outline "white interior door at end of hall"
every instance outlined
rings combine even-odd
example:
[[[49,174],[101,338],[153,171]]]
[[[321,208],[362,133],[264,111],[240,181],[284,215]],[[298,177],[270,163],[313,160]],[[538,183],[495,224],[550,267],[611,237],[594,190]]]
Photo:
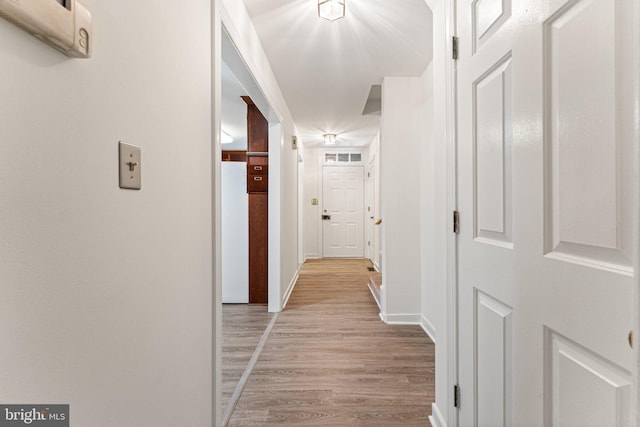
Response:
[[[633,69],[632,27],[639,24],[631,11],[634,0],[457,0],[459,57],[457,64],[458,204],[461,231],[458,235],[458,378],[460,389],[459,426],[629,426],[630,422],[632,352],[626,338],[632,326],[632,158],[634,87],[637,71]]]
[[[323,247],[323,257],[364,257],[364,182],[363,178],[364,174],[362,166],[323,166],[323,216],[322,225]]]

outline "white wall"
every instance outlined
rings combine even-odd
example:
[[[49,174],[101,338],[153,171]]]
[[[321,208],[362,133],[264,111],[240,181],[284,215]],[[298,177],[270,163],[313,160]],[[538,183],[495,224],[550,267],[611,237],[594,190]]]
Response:
[[[374,216],[376,220],[381,218],[380,189],[381,184],[380,173],[380,157],[378,154],[380,151],[380,133],[378,133],[370,146],[370,159],[372,159],[375,167],[375,180],[374,184],[375,204]],[[375,256],[373,261],[375,266],[378,270],[381,270],[382,260],[382,227],[380,225],[375,226],[374,243],[374,252]],[[372,152],[375,153],[372,157]]]
[[[420,176],[419,149],[424,136],[419,123],[421,104],[420,77],[385,77],[382,87],[382,112],[380,146],[380,201],[382,224],[382,271],[383,289],[381,293],[382,313],[383,320],[391,323],[418,322],[420,318],[420,228],[420,201],[418,190]]]
[[[282,190],[281,173],[281,160],[280,156],[282,135],[282,128],[280,124],[275,125],[269,124],[269,165],[268,226],[268,308],[269,312],[277,312],[282,310],[283,306],[284,284],[281,279],[281,261],[280,254],[282,226],[281,221],[281,194]]]
[[[380,133],[378,132],[368,147],[367,166],[367,170],[374,177],[372,185],[374,203],[372,212],[367,212],[367,216],[372,216],[375,223],[381,216],[380,207],[380,158],[379,154],[380,146]],[[373,239],[371,242],[371,252],[373,256],[369,257],[377,270],[381,271],[381,233],[382,227],[373,225]],[[365,223],[370,220],[365,217]]]
[[[298,187],[298,160],[297,151],[292,149],[292,139],[294,132],[291,127],[283,127],[284,131],[281,143],[281,213],[280,217],[281,223],[281,287],[282,303],[278,309],[282,310],[285,302],[293,289],[298,272]]]
[[[438,284],[436,280],[436,266],[437,253],[442,250],[437,244],[437,235],[435,227],[435,212],[440,206],[435,201],[436,185],[434,171],[436,166],[434,160],[434,123],[433,116],[434,112],[433,97],[433,67],[430,63],[420,79],[420,90],[421,106],[419,111],[421,127],[421,132],[425,135],[421,140],[419,149],[420,173],[420,185],[419,189],[420,205],[420,259],[421,305],[421,322],[423,327],[435,341],[435,323],[442,308],[437,298],[438,290]]]
[[[305,259],[321,258],[322,254],[322,250],[320,246],[321,238],[321,228],[320,215],[321,217],[320,201],[322,197],[321,190],[322,177],[319,156],[320,156],[318,148],[312,148],[306,147],[305,152],[304,183],[303,214],[304,216],[304,253]],[[314,198],[318,200],[318,205],[312,205],[312,201]]]
[[[281,311],[296,279],[298,270],[297,253],[298,237],[297,224],[297,153],[291,146],[292,135],[296,134],[295,125],[243,1],[234,0],[220,0],[218,4],[221,23],[217,21],[216,26],[223,24],[246,66],[272,109],[263,113],[272,126],[276,123],[279,136],[270,139],[270,215],[275,214],[277,218],[270,218],[269,269],[270,284],[269,288],[269,311]],[[272,223],[272,219],[279,221],[279,227]],[[216,27],[216,35],[222,30]],[[280,155],[274,158],[279,150]]]
[[[7,403],[70,403],[72,426],[209,426],[212,422],[212,289],[211,14],[209,1],[177,2],[165,0],[113,1],[83,0],[95,19],[95,51],[92,59],[70,59],[0,18],[0,66],[3,82],[0,88],[0,279],[2,294],[0,301],[0,401]],[[118,139],[142,147],[142,191],[118,189]]]
[[[221,200],[222,225],[221,234],[222,244],[222,303],[249,303],[249,279],[248,220],[247,167],[246,162],[221,162]]]
[[[305,174],[304,172],[305,164],[304,159],[306,158],[304,146],[299,141],[297,150],[298,152],[298,186],[297,190],[298,194],[297,216],[298,238],[298,264],[301,265],[305,261],[304,250],[304,199],[305,201],[304,192],[304,178]]]

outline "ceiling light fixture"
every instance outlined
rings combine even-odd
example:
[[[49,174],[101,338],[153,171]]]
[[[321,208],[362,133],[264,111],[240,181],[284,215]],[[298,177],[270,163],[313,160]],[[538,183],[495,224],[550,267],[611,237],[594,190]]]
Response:
[[[330,21],[334,21],[341,18],[344,18],[345,14],[345,0],[318,0],[318,13],[319,17],[326,19]]]
[[[221,143],[224,144],[232,143],[234,141],[232,137],[223,131],[221,131]]]
[[[327,145],[335,145],[336,143],[336,134],[324,134],[324,143]]]

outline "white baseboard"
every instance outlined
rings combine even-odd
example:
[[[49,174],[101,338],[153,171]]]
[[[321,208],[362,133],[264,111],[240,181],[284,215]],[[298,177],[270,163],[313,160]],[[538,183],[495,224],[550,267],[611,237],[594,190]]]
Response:
[[[432,406],[432,414],[429,418],[430,424],[431,422],[432,427],[446,427],[446,424],[442,415],[439,409],[435,403],[433,403]]]
[[[388,324],[407,325],[420,325],[425,332],[434,344],[436,343],[435,336],[436,336],[434,327],[424,316],[416,314],[383,314],[381,311],[380,316],[382,321]]]
[[[381,306],[380,297],[376,291],[371,283],[368,283],[368,287],[379,309],[381,309]]]
[[[420,314],[383,314],[382,317],[384,322],[388,324],[409,325],[416,325],[420,324]]]
[[[283,302],[282,309],[283,311],[286,306],[297,281],[302,265],[300,265],[293,278],[288,286]]]
[[[434,344],[436,343],[436,338],[435,340],[436,334],[435,328],[433,325],[424,315],[421,315],[420,324],[423,329],[429,337]]]
[[[322,258],[317,254],[313,253],[309,254],[305,254],[304,257],[305,261],[308,260],[313,260]]]

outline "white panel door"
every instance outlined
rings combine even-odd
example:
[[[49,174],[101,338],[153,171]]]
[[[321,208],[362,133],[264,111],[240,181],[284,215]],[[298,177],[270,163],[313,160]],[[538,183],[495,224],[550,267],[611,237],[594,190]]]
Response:
[[[633,0],[457,0],[459,59],[457,63],[457,176],[460,229],[458,237],[458,378],[460,387],[459,426],[630,426],[631,350],[626,338],[632,326],[632,150],[634,90],[632,27],[639,24],[631,12]]]
[[[323,166],[323,214],[322,226],[323,238],[323,257],[364,257],[364,178],[363,166]]]

